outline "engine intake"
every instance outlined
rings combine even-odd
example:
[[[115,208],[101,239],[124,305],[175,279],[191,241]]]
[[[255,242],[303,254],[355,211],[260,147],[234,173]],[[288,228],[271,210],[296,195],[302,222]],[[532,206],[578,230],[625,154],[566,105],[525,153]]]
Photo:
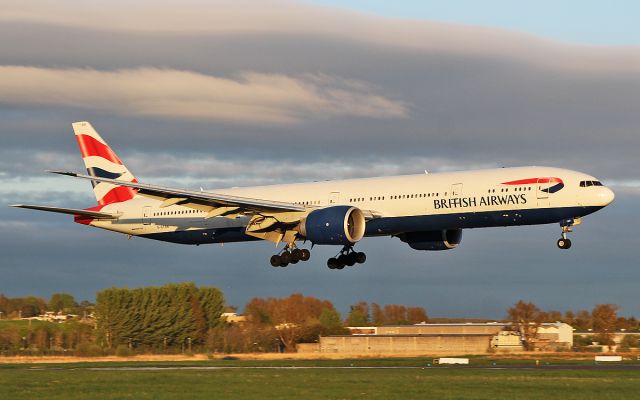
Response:
[[[356,207],[346,206],[333,206],[313,211],[300,223],[299,228],[300,233],[314,244],[341,245],[350,245],[356,243],[364,237],[366,221],[362,211]]]
[[[401,241],[405,242],[412,248],[416,250],[438,251],[443,250],[447,250],[455,248],[461,243],[462,235],[462,229],[454,229],[452,230],[446,230],[414,232],[408,232],[398,235]]]

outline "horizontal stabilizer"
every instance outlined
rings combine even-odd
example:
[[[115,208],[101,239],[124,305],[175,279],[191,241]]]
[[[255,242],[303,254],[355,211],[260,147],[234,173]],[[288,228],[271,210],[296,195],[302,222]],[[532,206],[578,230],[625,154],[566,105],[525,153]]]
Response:
[[[13,207],[37,210],[51,212],[74,215],[78,215],[96,219],[116,219],[119,217],[113,214],[101,212],[78,209],[64,208],[44,206],[19,204],[10,205],[12,207]]]

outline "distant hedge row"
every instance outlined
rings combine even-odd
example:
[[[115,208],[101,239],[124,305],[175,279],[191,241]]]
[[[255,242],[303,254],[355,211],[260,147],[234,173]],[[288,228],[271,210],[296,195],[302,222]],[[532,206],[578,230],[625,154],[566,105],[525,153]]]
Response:
[[[97,293],[96,303],[97,333],[98,342],[111,349],[123,344],[130,346],[143,346],[151,348],[163,348],[184,344],[188,341],[195,344],[204,343],[210,328],[214,328],[222,324],[220,317],[224,307],[224,297],[219,289],[212,287],[197,287],[192,283],[181,283],[155,287],[149,287],[133,289],[112,288],[103,290]]]

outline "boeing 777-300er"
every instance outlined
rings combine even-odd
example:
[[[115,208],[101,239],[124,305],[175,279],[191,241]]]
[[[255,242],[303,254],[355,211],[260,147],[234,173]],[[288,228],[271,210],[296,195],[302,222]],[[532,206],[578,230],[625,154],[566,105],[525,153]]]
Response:
[[[354,245],[367,236],[395,236],[415,250],[446,250],[455,248],[460,244],[463,229],[505,226],[514,226],[559,223],[562,233],[556,245],[563,250],[572,247],[566,234],[586,216],[610,204],[614,198],[614,193],[593,176],[571,170],[546,167],[523,167],[357,179],[223,189],[211,192],[169,188],[139,182],[89,122],[77,122],[72,125],[87,170],[86,174],[57,171],[50,172],[91,181],[98,205],[84,209],[75,209],[19,204],[13,206],[73,215],[75,222],[129,235],[182,244],[199,244],[267,240],[284,246],[270,261],[274,268],[309,260],[310,250],[298,248],[298,243],[307,241],[314,245],[331,245],[342,246],[338,254],[327,261],[328,268],[337,269],[365,262],[366,254],[354,250]]]

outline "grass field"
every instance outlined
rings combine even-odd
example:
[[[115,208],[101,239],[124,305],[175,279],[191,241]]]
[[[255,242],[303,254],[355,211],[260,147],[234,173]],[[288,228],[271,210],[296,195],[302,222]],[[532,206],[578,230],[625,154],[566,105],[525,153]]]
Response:
[[[58,365],[31,365],[17,364],[0,366],[0,399],[31,399],[35,398],[60,399],[182,399],[239,399],[411,399],[416,397],[439,399],[538,399],[543,398],[582,399],[640,399],[640,370],[612,370],[484,369],[452,368],[416,368],[411,366],[426,365],[422,359],[393,360],[289,361],[272,362],[224,361],[177,363],[85,363]],[[398,369],[346,369],[333,367],[366,365],[376,366],[396,364],[408,368]],[[329,368],[315,369],[261,369],[256,366],[320,366]],[[218,366],[241,368],[200,370],[181,370],[165,368],[191,366],[213,367]],[[153,366],[155,370],[131,370],[126,367]]]

